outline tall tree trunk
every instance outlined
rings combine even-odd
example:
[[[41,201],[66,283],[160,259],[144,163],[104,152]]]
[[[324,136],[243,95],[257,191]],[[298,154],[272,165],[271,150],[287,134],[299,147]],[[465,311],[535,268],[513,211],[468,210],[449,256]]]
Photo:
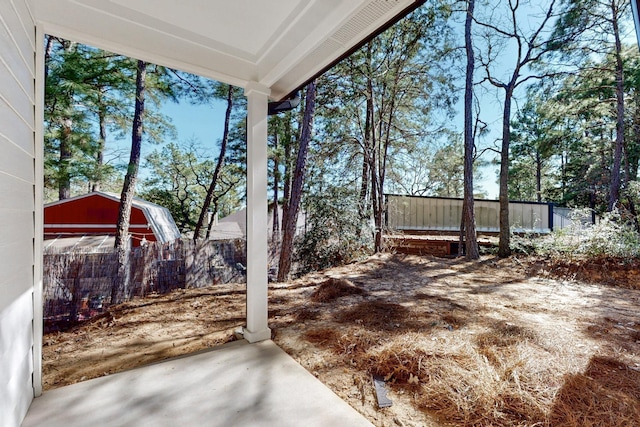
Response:
[[[117,229],[115,239],[115,247],[118,257],[118,277],[112,288],[111,303],[120,301],[128,296],[127,270],[129,247],[129,229],[132,203],[135,195],[135,187],[139,168],[143,133],[143,124],[145,111],[146,69],[146,62],[139,60],[137,64],[135,109],[132,130],[132,142],[129,163],[122,190],[118,216]]]
[[[274,158],[273,187],[272,186],[273,194],[273,208],[272,221],[273,219],[272,228],[272,236],[275,241],[278,241],[280,229],[278,208],[279,186],[279,159],[277,154],[278,148],[278,128],[276,128],[274,132],[274,150],[276,154]]]
[[[514,87],[511,85],[506,86],[505,94],[502,127],[501,162],[500,166],[499,189],[499,240],[498,257],[507,257],[511,255],[510,240],[509,208],[508,185],[509,157],[510,131],[510,116],[512,99]]]
[[[623,69],[623,63],[621,53],[622,50],[618,22],[619,12],[615,1],[611,0],[611,5],[613,29],[615,41],[615,55],[616,63],[615,67],[616,93],[616,113],[617,117],[616,126],[616,134],[613,163],[611,169],[611,179],[610,192],[608,204],[608,210],[612,211],[615,207],[620,197],[621,179],[621,164],[624,141],[624,92]]]
[[[305,105],[300,142],[291,188],[291,196],[285,218],[283,222],[284,226],[279,263],[277,281],[285,281],[291,269],[291,261],[293,249],[293,243],[303,187],[308,147],[311,139],[315,109],[316,84],[313,80],[307,87],[307,91],[305,99]]]
[[[479,250],[477,241],[475,221],[473,185],[473,162],[474,150],[473,119],[473,78],[475,63],[475,58],[473,49],[471,31],[475,0],[468,0],[467,13],[465,24],[465,47],[467,60],[466,71],[464,110],[464,194],[462,218],[462,224],[460,232],[461,238],[464,232],[465,240],[466,259],[479,259]]]
[[[539,62],[545,54],[549,52],[553,43],[547,44],[539,40],[548,33],[548,27],[554,20],[555,0],[547,4],[544,17],[540,17],[538,26],[534,28],[528,27],[532,32],[525,36],[522,31],[527,26],[522,26],[517,17],[521,16],[518,10],[522,4],[518,1],[509,1],[507,6],[510,11],[510,17],[507,22],[509,29],[502,29],[490,23],[474,22],[501,35],[502,42],[514,43],[513,55],[516,59],[514,68],[507,83],[492,76],[490,65],[494,58],[483,61],[487,79],[492,85],[505,91],[502,127],[501,159],[499,185],[499,244],[498,255],[505,258],[511,254],[510,241],[509,206],[508,186],[510,131],[511,105],[515,88],[523,84],[530,79],[540,79],[546,75],[521,75],[521,71],[527,67]],[[487,39],[489,43],[491,48],[491,40]]]
[[[372,147],[371,146],[371,133],[373,128],[372,123],[372,107],[373,109],[372,95],[370,85],[368,85],[365,119],[365,123],[363,141],[363,156],[361,184],[359,199],[359,214],[361,221],[367,220],[369,216],[369,197],[368,197],[370,178],[370,161]]]
[[[46,39],[46,43],[44,51],[45,55],[44,62],[44,77],[46,83],[46,80],[49,75],[49,67],[50,59],[53,48],[53,44],[55,37],[47,34]]]
[[[372,185],[373,189],[372,194],[372,203],[375,229],[374,242],[374,249],[376,253],[381,252],[383,248],[383,218],[384,196],[382,191],[381,174],[379,167],[372,169]],[[374,161],[378,156],[374,154]]]
[[[373,213],[373,217],[375,229],[374,234],[374,251],[379,253],[382,249],[382,218],[380,210],[382,203],[380,199],[382,195],[380,190],[381,186],[379,179],[381,174],[380,169],[378,148],[379,141],[376,134],[376,130],[374,125],[375,117],[374,94],[372,77],[367,77],[367,95],[366,106],[367,110],[366,114],[370,121],[369,129],[365,144],[367,156],[370,181],[370,202]]]
[[[98,150],[96,154],[96,164],[97,176],[93,177],[96,178],[92,184],[91,192],[100,191],[102,181],[104,178],[102,175],[102,171],[104,164],[104,152],[106,141],[106,109],[101,105],[99,109],[98,115],[99,125],[99,133]]]
[[[286,116],[285,124],[284,156],[285,168],[283,188],[282,218],[282,229],[286,226],[285,222],[288,217],[289,204],[291,196],[291,179],[292,157],[292,133],[291,120]]]
[[[638,170],[640,162],[640,94],[638,91],[634,91],[633,98],[633,103],[635,107],[633,112],[632,135],[626,142],[625,150],[628,164],[629,164],[628,179],[634,181],[638,179]]]
[[[542,162],[541,155],[539,149],[537,149],[535,154],[536,174],[536,199],[538,203],[542,202],[542,187],[541,183],[542,179]]]
[[[68,118],[62,119],[62,126],[59,150],[59,181],[58,185],[59,193],[59,199],[62,200],[69,198],[71,193],[70,165],[72,157],[72,151],[71,147],[72,143],[72,119]]]
[[[224,163],[228,141],[230,122],[230,118],[233,107],[233,86],[229,85],[228,87],[227,100],[227,109],[226,107],[223,135],[220,151],[214,172],[200,213],[199,218],[194,231],[194,241],[198,241],[205,220],[208,216],[209,208],[214,197],[215,188],[222,168]],[[209,229],[208,227],[206,236],[208,239],[210,227]]]
[[[371,79],[372,47],[372,43],[367,43],[366,58],[366,75],[367,83],[366,87],[365,122],[362,145],[363,153],[362,179],[360,191],[360,201],[359,212],[360,218],[363,223],[370,221],[371,217],[375,189],[374,178],[374,145],[375,136],[374,119],[373,84]]]
[[[386,207],[386,200],[384,196],[384,189],[386,174],[386,168],[388,160],[388,153],[391,142],[391,131],[396,110],[396,99],[398,80],[400,74],[400,70],[396,70],[396,78],[393,82],[393,90],[390,91],[391,95],[386,120],[380,120],[380,142],[377,167],[376,186],[377,195],[374,207],[374,221],[376,229],[375,240],[375,251],[380,252],[384,249],[383,244],[383,238],[385,226],[384,218]],[[384,133],[384,138],[381,137]]]
[[[562,152],[560,156],[561,164],[561,200],[565,201],[567,190],[566,191],[567,186],[567,182],[566,161],[566,156],[564,152]]]
[[[375,252],[381,252],[381,235],[379,232],[379,227],[377,214],[378,198],[379,193],[378,190],[378,181],[377,158],[377,154],[375,149],[372,149],[370,153],[370,165],[371,187],[371,204],[373,211],[373,216],[375,229],[374,234],[374,248]],[[375,143],[375,138],[372,144],[373,146]]]
[[[369,175],[368,154],[363,151],[368,151],[368,149],[363,150],[361,181],[359,196],[359,203],[358,208],[359,218],[363,221],[367,219],[368,215],[368,205]]]
[[[59,161],[58,180],[59,200],[68,199],[71,195],[71,188],[70,165],[72,157],[72,133],[73,121],[71,117],[63,117],[61,120],[61,133],[59,151]],[[63,47],[65,51],[69,52],[74,48],[74,43],[65,40],[63,43]],[[70,104],[73,104],[73,93],[69,93]],[[48,74],[48,69],[44,71]],[[47,46],[47,48],[51,48],[51,46]]]

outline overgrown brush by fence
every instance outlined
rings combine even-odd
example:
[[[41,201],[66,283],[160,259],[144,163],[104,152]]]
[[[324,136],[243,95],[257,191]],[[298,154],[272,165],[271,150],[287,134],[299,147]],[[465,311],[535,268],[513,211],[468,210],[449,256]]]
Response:
[[[126,292],[112,299],[112,290],[119,280],[117,253],[111,249],[101,252],[90,252],[80,249],[58,253],[55,249],[47,249],[44,254],[44,266],[43,286],[45,331],[61,329],[100,314],[109,306],[134,297],[140,297],[153,293],[166,293],[179,288],[198,288],[220,283],[245,282],[246,249],[244,240],[210,241],[195,243],[191,240],[184,239],[165,244],[151,242],[143,247],[135,248],[129,252],[126,279]]]
[[[635,219],[616,208],[611,212],[603,213],[596,223],[591,223],[591,209],[574,209],[569,218],[570,223],[562,229],[546,235],[514,235],[512,241],[512,250],[529,254],[546,256],[554,258],[567,259],[574,257],[590,258],[613,257],[624,259],[634,259],[640,257],[640,233]]]

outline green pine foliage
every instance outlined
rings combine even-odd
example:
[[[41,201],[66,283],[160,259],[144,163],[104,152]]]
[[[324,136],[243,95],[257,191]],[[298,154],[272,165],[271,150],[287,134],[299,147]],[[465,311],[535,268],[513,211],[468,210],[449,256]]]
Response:
[[[330,187],[321,194],[308,195],[305,202],[306,226],[306,231],[295,240],[295,260],[298,265],[298,273],[302,274],[323,269],[334,266],[347,264],[369,255],[373,252],[373,232],[372,227],[361,219],[357,207],[357,194],[345,188],[339,187]]]

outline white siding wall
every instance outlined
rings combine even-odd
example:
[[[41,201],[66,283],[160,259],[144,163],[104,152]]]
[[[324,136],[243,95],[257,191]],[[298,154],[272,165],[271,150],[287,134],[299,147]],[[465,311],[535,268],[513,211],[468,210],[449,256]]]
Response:
[[[36,151],[34,134],[35,130],[35,25],[24,0],[0,0],[0,7],[0,425],[10,427],[19,426],[33,398],[33,318],[34,276],[36,257],[34,253],[36,198]]]

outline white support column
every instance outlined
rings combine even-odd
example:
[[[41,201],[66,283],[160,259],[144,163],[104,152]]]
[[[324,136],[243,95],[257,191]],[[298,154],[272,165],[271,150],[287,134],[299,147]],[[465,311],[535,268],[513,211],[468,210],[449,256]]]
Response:
[[[34,213],[34,273],[33,308],[33,382],[34,396],[38,397],[43,393],[42,381],[43,302],[43,238],[44,234],[43,223],[43,207],[44,199],[43,195],[44,171],[44,133],[43,129],[44,117],[44,55],[44,43],[36,43],[36,53],[35,58],[36,68],[35,91],[35,131],[34,135],[35,171],[34,202],[35,206]],[[42,29],[39,24],[36,28],[36,40],[42,41],[45,37]]]
[[[243,332],[244,338],[251,343],[271,339],[271,332],[268,326],[268,249],[267,232],[268,228],[267,209],[267,112],[269,89],[256,83],[250,82],[245,89],[245,95],[248,101],[247,110],[247,263],[247,293],[246,298],[247,324]]]

